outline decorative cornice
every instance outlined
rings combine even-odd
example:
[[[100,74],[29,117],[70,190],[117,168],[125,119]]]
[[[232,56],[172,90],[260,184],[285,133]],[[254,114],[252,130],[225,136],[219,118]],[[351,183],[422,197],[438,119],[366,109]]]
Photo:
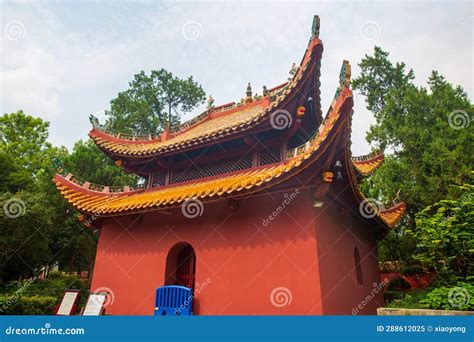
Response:
[[[372,174],[384,161],[384,157],[383,153],[374,152],[370,154],[362,156],[356,157],[351,158],[353,166],[358,173],[362,176],[368,176]]]

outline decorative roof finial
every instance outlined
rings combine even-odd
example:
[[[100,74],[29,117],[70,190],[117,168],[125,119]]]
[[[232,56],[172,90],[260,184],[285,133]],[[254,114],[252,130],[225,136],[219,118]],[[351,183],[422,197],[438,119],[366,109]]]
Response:
[[[320,19],[318,15],[314,15],[313,19],[312,28],[312,38],[319,38],[320,26]]]
[[[269,95],[269,91],[265,85],[264,84],[262,93],[264,97],[267,97]]]
[[[245,103],[249,103],[253,101],[252,94],[252,90],[251,85],[249,82],[246,90],[246,96]]]
[[[296,73],[298,69],[298,66],[297,68],[296,63],[292,63],[291,67],[289,72],[290,76],[288,79],[288,81],[292,81],[291,80]]]
[[[252,90],[251,85],[249,82],[246,90],[246,95],[247,97],[251,97],[252,95]]]
[[[98,118],[91,114],[90,113],[89,119],[93,127],[99,129],[101,128],[100,122],[99,122]]]
[[[61,162],[57,157],[53,157],[52,160],[53,163],[57,171],[61,170],[63,167]]]
[[[212,96],[213,95],[209,95],[207,102],[207,108],[208,110],[214,108],[214,100]]]
[[[350,83],[351,71],[351,67],[348,61],[346,60],[344,60],[341,69],[339,79],[341,88],[342,87],[349,87]]]
[[[345,87],[349,87],[350,83],[351,71],[351,67],[348,61],[344,60],[342,64],[342,65],[339,77],[339,85],[337,89],[336,93],[334,97],[336,100],[339,96],[339,95],[344,88]]]

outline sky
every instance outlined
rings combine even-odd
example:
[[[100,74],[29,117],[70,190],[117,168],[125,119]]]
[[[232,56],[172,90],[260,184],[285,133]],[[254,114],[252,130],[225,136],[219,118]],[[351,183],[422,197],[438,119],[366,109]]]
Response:
[[[360,73],[357,63],[377,45],[389,52],[392,61],[402,61],[415,72],[417,84],[424,86],[432,70],[437,70],[450,82],[463,87],[473,101],[473,1],[353,1],[349,2],[327,1],[283,2],[153,1],[43,1],[39,0],[1,1],[1,55],[2,61],[0,110],[2,114],[21,110],[50,122],[50,142],[71,148],[76,140],[86,139],[91,126],[87,116],[94,114],[104,121],[103,111],[111,106],[109,102],[121,91],[126,90],[135,73],[165,68],[181,78],[192,75],[215,100],[216,105],[239,100],[244,96],[247,83],[251,82],[254,92],[261,92],[262,86],[272,87],[286,81],[291,64],[300,62],[310,37],[312,18],[315,13],[321,18],[320,38],[324,45],[321,69],[321,93],[323,114],[327,111],[337,86],[339,72],[343,59],[349,60],[352,66],[352,78]],[[374,121],[362,95],[356,94],[352,133],[352,155],[367,154],[371,149],[365,139],[366,131]],[[183,117],[189,119],[204,110],[204,105]]]

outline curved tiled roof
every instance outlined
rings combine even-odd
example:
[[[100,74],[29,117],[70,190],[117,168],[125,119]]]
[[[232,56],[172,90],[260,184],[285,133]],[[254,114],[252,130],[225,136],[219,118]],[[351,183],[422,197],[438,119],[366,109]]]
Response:
[[[167,133],[162,136],[147,140],[127,139],[107,133],[96,124],[89,134],[91,138],[103,151],[122,156],[148,156],[176,150],[206,142],[254,127],[268,117],[282,102],[291,98],[290,96],[301,82],[303,75],[308,68],[315,68],[314,72],[319,76],[320,59],[322,51],[322,44],[317,35],[313,35],[298,69],[289,83],[277,89],[276,95],[269,97],[264,97],[251,103],[238,106],[222,111],[216,114],[211,112],[207,115],[200,115],[200,121],[176,133]],[[313,59],[318,59],[317,63],[309,63]]]
[[[257,191],[271,181],[281,178],[290,171],[297,170],[302,162],[312,156],[326,139],[340,115],[340,110],[346,99],[352,97],[352,92],[346,87],[341,93],[330,113],[326,117],[317,134],[305,144],[288,152],[291,158],[280,164],[250,169],[236,173],[222,175],[206,179],[197,180],[181,184],[176,184],[154,188],[149,190],[130,193],[110,194],[82,188],[59,174],[55,176],[54,181],[58,189],[68,202],[80,211],[92,215],[105,216],[128,212],[143,211],[177,205],[187,200],[195,198],[206,200],[229,194],[237,195],[241,192],[253,189]]]
[[[383,220],[385,224],[391,227],[395,226],[403,217],[405,213],[406,209],[406,207],[405,203],[401,202],[388,209],[379,211],[378,216]]]
[[[222,134],[227,134],[234,131],[239,131],[243,126],[252,124],[269,105],[263,101],[259,101],[249,106],[243,106],[230,114],[203,121],[187,130],[167,140],[162,141],[158,139],[143,142],[125,141],[116,138],[112,138],[104,132],[101,132],[94,128],[89,134],[96,144],[103,149],[109,151],[122,155],[148,155],[172,149],[177,149],[204,141]]]
[[[370,154],[365,156],[355,157],[352,158],[352,163],[357,172],[362,176],[367,176],[371,174],[383,163],[384,159],[384,155],[380,153],[378,154]]]
[[[58,179],[56,184],[62,195],[80,211],[97,215],[105,215],[137,210],[145,210],[149,208],[156,208],[178,204],[190,199],[205,199],[250,189],[268,182],[273,179],[290,170],[301,161],[293,160],[288,163],[270,167],[254,170],[250,170],[212,179],[193,182],[190,184],[177,185],[158,188],[152,191],[147,191],[128,196],[118,197],[88,194],[83,194],[72,189]]]
[[[125,187],[113,194],[108,186],[93,185],[69,174],[57,174],[54,178],[55,185],[68,202],[80,211],[92,217],[113,216],[179,207],[187,201],[194,200],[209,202],[249,195],[281,183],[298,174],[320,158],[330,145],[335,144],[335,137],[350,133],[351,108],[346,107],[349,102],[352,107],[352,93],[349,88],[350,78],[350,64],[344,61],[341,71],[338,89],[324,120],[314,135],[304,144],[287,152],[287,159],[283,162],[181,183],[172,184],[148,189],[132,189]],[[253,127],[263,121],[284,101],[288,100],[293,90],[303,77],[303,72],[310,66],[319,69],[319,56],[316,63],[309,63],[314,51],[322,52],[322,47],[317,35],[319,27],[314,26],[313,35],[299,68],[288,85],[283,86],[273,102],[267,97],[248,104],[229,109],[226,107],[215,115],[202,116],[190,124],[184,125],[182,130],[168,137],[138,141],[112,136],[96,128],[91,131],[90,136],[102,149],[120,156],[144,156],[183,148],[201,143]],[[350,158],[350,139],[346,139],[345,148],[346,167],[349,177],[350,188],[355,196],[350,196],[353,206],[367,201],[358,186],[356,173],[366,175],[374,171],[383,161],[383,155],[374,155],[356,158]],[[380,225],[391,227],[398,223],[405,213],[406,207],[404,203],[400,203],[388,209],[375,210],[373,217]],[[305,73],[305,77],[313,73]]]
[[[110,193],[102,191],[96,191],[75,182],[70,178],[57,174],[54,179],[56,186],[67,201],[80,211],[89,215],[100,216],[111,216],[130,213],[164,209],[180,206],[186,201],[198,199],[204,202],[220,200],[228,195],[237,197],[250,194],[278,184],[304,169],[303,163],[317,152],[321,152],[321,147],[341,115],[341,108],[347,99],[353,96],[346,83],[337,93],[338,98],[333,102],[327,116],[314,136],[304,144],[288,152],[288,158],[285,162],[204,179],[158,187],[147,190],[141,190],[130,192]],[[399,222],[405,213],[406,207],[404,203],[400,203],[391,208],[380,210],[374,209],[374,217],[388,227],[392,227]],[[350,181],[359,203],[367,201],[355,182],[354,168],[351,167],[352,181]]]
[[[403,217],[406,211],[406,206],[404,202],[398,203],[387,209],[377,201],[374,199],[368,199],[361,191],[357,183],[356,172],[362,175],[366,175],[372,173],[383,162],[384,158],[383,154],[371,154],[359,157],[351,157],[350,148],[350,141],[347,141],[346,146],[346,153],[352,165],[347,171],[351,179],[349,182],[353,193],[359,205],[358,210],[362,217],[367,218],[374,218],[388,227],[391,228],[398,224]]]

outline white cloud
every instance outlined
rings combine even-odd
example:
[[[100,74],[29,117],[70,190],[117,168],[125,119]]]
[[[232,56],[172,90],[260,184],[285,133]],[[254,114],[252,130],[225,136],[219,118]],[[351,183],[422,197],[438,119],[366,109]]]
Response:
[[[39,47],[27,46],[21,52],[11,49],[4,60],[3,79],[4,85],[2,93],[2,101],[6,107],[15,105],[29,113],[39,116],[46,119],[52,119],[59,114],[60,108],[60,99],[59,94],[63,71],[63,67],[56,57],[48,53],[43,49]]]

